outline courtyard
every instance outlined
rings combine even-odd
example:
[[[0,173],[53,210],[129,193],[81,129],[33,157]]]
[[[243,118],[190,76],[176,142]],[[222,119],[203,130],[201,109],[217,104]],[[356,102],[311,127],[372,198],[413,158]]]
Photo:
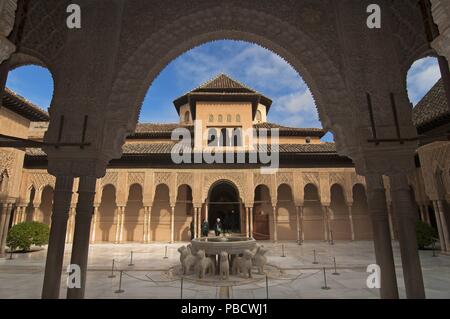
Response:
[[[291,242],[263,243],[268,250],[267,283],[265,275],[258,275],[255,269],[253,279],[230,277],[229,281],[212,280],[208,278],[201,282],[195,279],[193,275],[185,277],[182,282],[179,272],[179,254],[177,249],[185,243],[167,244],[162,243],[146,244],[95,244],[90,246],[90,250],[87,274],[86,298],[130,298],[148,299],[152,298],[185,299],[264,299],[268,297],[272,299],[314,299],[318,298],[333,299],[379,299],[379,290],[366,288],[366,280],[369,275],[366,271],[368,265],[375,263],[372,241],[340,241],[332,245],[322,241],[312,241],[299,245]],[[19,298],[30,299],[40,298],[44,276],[46,249],[31,253],[15,254],[11,261],[8,255],[0,259],[0,298]],[[435,258],[432,251],[420,251],[426,294],[427,298],[445,299],[450,297],[450,256],[436,253]],[[398,242],[393,242],[394,255],[400,298],[406,298]],[[65,299],[67,274],[62,274],[60,297]],[[70,260],[70,245],[66,245],[64,263],[65,270]],[[118,294],[121,270],[122,274],[121,292]],[[315,251],[317,264],[313,264]],[[325,285],[323,268],[325,268],[326,283]],[[112,262],[113,258],[115,266],[112,273]],[[336,270],[334,266],[334,257],[336,261]]]

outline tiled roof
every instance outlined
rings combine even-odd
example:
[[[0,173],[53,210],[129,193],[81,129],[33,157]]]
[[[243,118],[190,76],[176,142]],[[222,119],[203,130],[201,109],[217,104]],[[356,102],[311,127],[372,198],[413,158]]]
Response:
[[[413,111],[413,123],[419,130],[423,130],[428,128],[432,128],[440,122],[445,119],[450,120],[450,110],[447,104],[446,96],[442,79],[436,83],[433,87],[425,96],[415,107]]]
[[[252,93],[257,93],[256,91],[237,81],[222,73],[193,90],[193,92],[206,91],[215,91],[219,90],[236,91],[240,91],[240,92],[244,91]]]
[[[176,143],[128,143],[123,146],[123,155],[140,155],[163,154],[170,154],[174,149]],[[279,145],[279,153],[288,153],[297,154],[301,153],[308,154],[336,154],[336,148],[334,143],[322,143],[320,144],[283,144]],[[39,148],[27,148],[25,153],[29,156],[46,156],[45,152]],[[262,145],[258,148],[263,151],[267,150],[271,151],[271,147],[266,145]],[[192,147],[186,146],[184,150],[190,151]]]
[[[315,136],[322,137],[324,136],[326,132],[322,129],[318,128],[296,128],[284,126],[273,123],[267,122],[263,123],[256,124],[255,123],[254,128],[259,129],[279,129],[281,137],[282,136]]]
[[[49,114],[45,111],[19,95],[7,88],[5,88],[2,101],[2,105],[8,109],[26,118],[31,121],[38,122],[42,122],[49,121]]]

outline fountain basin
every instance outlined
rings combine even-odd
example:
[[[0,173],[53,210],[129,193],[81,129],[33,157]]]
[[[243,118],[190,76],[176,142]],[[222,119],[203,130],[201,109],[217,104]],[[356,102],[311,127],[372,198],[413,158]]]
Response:
[[[228,237],[205,237],[193,239],[191,242],[193,254],[200,250],[204,250],[207,255],[219,255],[223,251],[227,252],[230,255],[237,255],[241,254],[246,250],[253,250],[256,246],[256,240],[252,238],[232,236]]]

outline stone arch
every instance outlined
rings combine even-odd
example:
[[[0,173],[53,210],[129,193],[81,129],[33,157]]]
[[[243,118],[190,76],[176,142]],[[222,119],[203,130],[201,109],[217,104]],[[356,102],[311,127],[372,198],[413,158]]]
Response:
[[[37,192],[36,188],[34,184],[30,184],[30,185],[27,189],[26,193],[25,202],[27,205],[25,209],[25,215],[26,213],[25,220],[28,221],[32,221],[33,219],[34,207],[34,203],[36,196]]]
[[[52,212],[53,203],[54,187],[50,185],[46,184],[48,185],[43,186],[41,192],[41,199],[39,207],[39,211],[40,213],[38,219],[39,222],[46,223],[44,224],[50,225]]]
[[[109,183],[101,187],[100,205],[99,208],[99,214],[96,226],[97,227],[95,235],[96,235],[95,241],[104,242],[114,242],[117,229],[116,212],[117,208],[116,199],[117,193],[117,189],[115,185]]]
[[[333,239],[340,240],[352,240],[351,231],[351,227],[350,223],[348,205],[347,207],[348,200],[346,197],[345,187],[338,183],[334,183],[330,188],[330,210],[332,214],[331,227],[332,227]]]
[[[205,180],[203,188],[202,196],[202,200],[204,203],[208,199],[211,189],[215,186],[221,183],[227,183],[233,186],[237,190],[238,194],[238,195],[241,201],[245,201],[243,200],[246,199],[245,193],[246,194],[244,187],[237,177],[236,177],[231,174],[227,175],[223,175],[215,177],[215,178],[211,176]]]
[[[141,184],[137,183],[130,184],[128,191],[128,195],[127,202],[125,207],[124,216],[124,232],[123,237],[126,242],[139,242],[143,241],[143,234],[144,230],[143,225],[144,212],[143,207],[143,188]]]
[[[174,216],[174,241],[185,241],[190,240],[189,232],[190,230],[190,222],[192,221],[193,213],[193,191],[191,186],[187,184],[180,184],[177,189],[177,195]]]
[[[367,200],[366,189],[364,185],[360,183],[356,183],[352,188],[353,200],[352,211],[352,215],[354,227],[354,232],[355,240],[367,240],[372,239],[372,226],[369,214]]]
[[[151,83],[168,63],[181,54],[199,45],[213,40],[224,39],[243,40],[258,44],[280,55],[301,74],[310,88],[317,105],[319,116],[325,128],[332,131],[336,134],[340,134],[340,129],[335,126],[338,114],[342,115],[352,105],[346,92],[345,82],[339,67],[310,35],[282,20],[274,15],[262,12],[257,9],[245,9],[238,6],[231,6],[219,4],[211,8],[182,16],[147,37],[129,57],[117,74],[112,90],[112,94],[108,103],[109,119],[116,123],[121,123],[121,129],[113,128],[118,133],[124,135],[134,131],[138,119],[140,106]],[[121,153],[121,144],[110,145],[119,157]],[[333,112],[337,115],[332,124],[329,119]],[[342,145],[345,139],[337,137]],[[130,118],[127,123],[122,122],[124,118]],[[129,105],[131,109],[123,108],[123,105]],[[122,136],[118,136],[116,141],[121,141]],[[335,107],[338,103],[340,108]],[[122,116],[127,113],[127,117]]]
[[[253,237],[258,240],[269,240],[271,236],[270,234],[273,233],[271,219],[272,211],[273,209],[271,199],[272,199],[271,194],[270,187],[265,184],[259,184],[254,188],[253,221]]]
[[[281,183],[277,189],[277,202],[276,215],[275,213],[278,240],[292,240],[296,238],[296,207],[294,201],[293,190],[292,186],[286,183]]]
[[[150,236],[152,241],[157,241],[166,242],[170,241],[171,225],[171,193],[170,186],[166,183],[160,183],[154,188],[153,203],[151,214],[150,226],[151,230]]]
[[[323,208],[321,203],[319,187],[312,183],[309,183],[304,186],[304,197],[303,220],[303,224],[304,240],[325,240],[325,224]]]

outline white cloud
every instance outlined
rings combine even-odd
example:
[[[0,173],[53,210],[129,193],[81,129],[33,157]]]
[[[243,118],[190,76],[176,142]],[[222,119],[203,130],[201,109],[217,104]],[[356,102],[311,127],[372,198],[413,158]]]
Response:
[[[408,92],[411,102],[415,105],[419,102],[441,77],[441,75],[437,59],[433,58],[425,58],[415,62],[408,73]]]

